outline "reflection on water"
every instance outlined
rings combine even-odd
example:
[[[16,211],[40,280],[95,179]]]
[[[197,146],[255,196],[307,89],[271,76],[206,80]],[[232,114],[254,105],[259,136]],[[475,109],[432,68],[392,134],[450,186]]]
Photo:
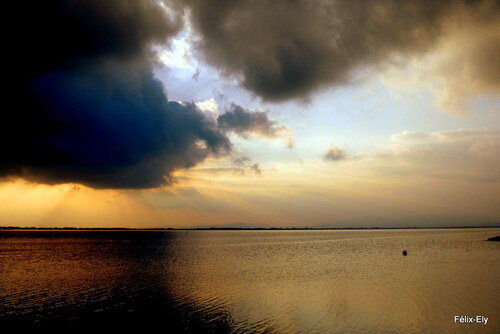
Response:
[[[107,327],[111,329],[163,329],[168,332],[301,333],[500,333],[500,243],[482,241],[489,237],[500,234],[500,230],[477,230],[278,231],[192,231],[188,232],[115,231],[0,231],[0,326],[82,328]],[[454,315],[485,316],[489,318],[487,325],[454,323]],[[408,250],[408,256],[402,256],[402,249]]]

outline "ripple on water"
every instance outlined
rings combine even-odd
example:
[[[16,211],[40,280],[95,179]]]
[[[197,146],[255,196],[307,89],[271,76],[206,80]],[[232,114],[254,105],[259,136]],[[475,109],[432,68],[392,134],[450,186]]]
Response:
[[[99,321],[120,321],[127,325],[141,324],[164,325],[165,318],[177,332],[296,333],[443,333],[465,332],[500,333],[499,314],[500,244],[483,242],[488,236],[500,234],[498,230],[393,230],[389,231],[211,231],[186,233],[168,232],[49,233],[25,232],[18,234],[0,233],[0,324],[21,321],[34,324],[59,324],[65,321],[72,326]],[[478,315],[489,316],[489,325],[461,326],[453,322],[453,315]],[[401,255],[402,248],[409,251],[407,258]]]

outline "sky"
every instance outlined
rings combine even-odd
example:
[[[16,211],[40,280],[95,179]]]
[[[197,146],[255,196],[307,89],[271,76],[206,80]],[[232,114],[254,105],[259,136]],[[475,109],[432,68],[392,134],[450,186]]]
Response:
[[[149,0],[10,2],[5,9],[22,23],[7,30],[5,63],[6,103],[0,124],[0,226],[174,228],[221,226],[260,227],[402,227],[499,225],[500,215],[500,4],[492,0],[411,1],[380,0],[256,1]]]

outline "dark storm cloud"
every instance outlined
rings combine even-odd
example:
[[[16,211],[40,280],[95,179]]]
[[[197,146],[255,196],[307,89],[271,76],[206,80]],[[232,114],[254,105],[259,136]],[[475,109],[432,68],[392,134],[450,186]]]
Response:
[[[324,161],[338,161],[347,159],[348,157],[347,153],[343,150],[339,148],[332,146],[327,151],[323,156]]]
[[[267,112],[261,111],[252,112],[234,104],[232,104],[230,109],[218,117],[217,121],[220,129],[226,132],[233,132],[243,137],[247,137],[248,135],[253,134],[261,137],[274,138],[278,137],[284,134],[289,134],[290,130],[274,121],[269,119]]]
[[[3,31],[7,36],[4,44],[6,57],[4,82],[8,84],[5,94],[0,131],[0,177],[16,176],[37,182],[52,183],[76,182],[97,188],[148,188],[170,183],[172,170],[194,166],[210,154],[223,154],[231,150],[230,142],[214,121],[207,117],[192,104],[169,102],[164,94],[162,84],[154,78],[149,64],[148,47],[151,43],[164,42],[178,31],[179,26],[175,19],[170,19],[156,1],[99,0],[95,1],[43,1],[9,2],[3,12],[24,26]]]
[[[188,9],[194,27],[201,37],[198,46],[209,63],[218,67],[227,75],[240,79],[243,86],[267,100],[280,100],[306,96],[321,87],[348,83],[356,70],[366,66],[377,66],[401,56],[405,57],[422,54],[435,44],[453,18],[472,20],[474,25],[490,24],[500,18],[500,2],[487,0],[479,1],[453,0],[438,1],[430,0],[409,1],[393,0],[320,0],[316,1],[296,0],[255,0],[227,1],[184,0],[176,2]],[[492,80],[498,85],[500,78],[493,76],[488,68],[500,69],[494,57],[485,59],[483,51],[477,54],[483,61],[469,60],[474,64],[483,64],[477,73],[484,74],[486,82]],[[499,40],[485,46],[487,55],[491,55],[493,50],[500,51]]]
[[[77,67],[82,63],[102,57],[117,58],[125,58],[142,57],[152,42],[163,43],[169,37],[179,31],[182,22],[176,18],[171,19],[162,8],[159,1],[151,0],[58,0],[36,1],[31,0],[22,2],[10,0],[4,7],[4,13],[19,23],[5,32],[9,52],[5,53],[8,59],[18,66],[15,70],[16,74],[23,74],[29,77],[35,76],[48,70],[61,68],[62,66]]]

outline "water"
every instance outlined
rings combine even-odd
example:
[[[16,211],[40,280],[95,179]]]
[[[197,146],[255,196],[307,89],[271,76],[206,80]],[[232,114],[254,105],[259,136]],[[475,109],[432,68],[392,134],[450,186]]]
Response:
[[[483,241],[489,237],[500,235],[500,229],[445,230],[285,231],[77,231],[0,231],[0,328],[33,329],[62,329],[159,330],[168,332],[249,333],[500,333],[500,243]],[[455,315],[473,316],[481,315],[489,318],[487,325],[454,323]],[[404,249],[408,250],[408,256],[401,256]]]

